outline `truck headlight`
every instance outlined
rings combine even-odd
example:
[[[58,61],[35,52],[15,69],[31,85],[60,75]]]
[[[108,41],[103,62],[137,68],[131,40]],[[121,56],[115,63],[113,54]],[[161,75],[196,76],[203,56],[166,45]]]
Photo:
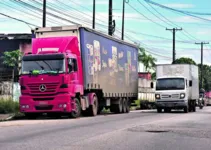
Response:
[[[185,93],[181,93],[180,95],[180,99],[186,98],[185,97]]]
[[[157,99],[160,99],[160,94],[155,94],[155,98]]]

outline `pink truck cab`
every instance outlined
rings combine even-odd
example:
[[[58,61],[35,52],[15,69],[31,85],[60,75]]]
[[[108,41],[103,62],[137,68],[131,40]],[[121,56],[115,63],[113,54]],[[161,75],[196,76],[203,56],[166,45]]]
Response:
[[[42,32],[43,37],[38,36],[32,40],[32,53],[25,54],[22,59],[21,76],[19,82],[21,87],[20,106],[20,111],[30,118],[35,118],[39,115],[44,113],[60,115],[63,114],[76,118],[82,114],[85,115],[95,116],[104,108],[110,108],[111,111],[117,113],[127,113],[130,109],[130,103],[137,98],[138,89],[137,62],[137,47],[115,39],[111,37],[83,27],[74,28],[78,33],[78,35],[65,35],[56,36],[55,31],[51,28],[45,28],[37,29],[37,35]],[[66,33],[67,29],[63,30],[61,26],[60,30],[57,29],[56,33]],[[72,27],[67,31],[72,31],[74,27]]]

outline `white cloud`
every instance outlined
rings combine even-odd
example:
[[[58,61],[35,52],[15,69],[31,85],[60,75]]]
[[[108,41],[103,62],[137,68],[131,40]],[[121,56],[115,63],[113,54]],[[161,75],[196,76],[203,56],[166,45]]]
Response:
[[[183,23],[200,23],[201,21],[197,19],[190,16],[181,16],[183,17],[178,17],[174,19],[173,20],[173,21]]]
[[[211,33],[211,29],[202,29],[195,34],[199,35],[210,35]]]
[[[192,8],[196,7],[192,4],[178,3],[171,3],[167,4],[162,4],[168,7],[175,8],[182,8],[180,9],[188,8]]]

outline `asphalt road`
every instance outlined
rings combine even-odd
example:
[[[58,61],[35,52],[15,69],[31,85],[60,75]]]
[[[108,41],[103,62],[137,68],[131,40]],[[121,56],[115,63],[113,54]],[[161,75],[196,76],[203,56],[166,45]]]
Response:
[[[112,115],[100,115],[96,117],[73,119],[56,119],[58,120],[51,119],[23,120],[4,122],[0,122],[0,149],[5,150],[23,150],[27,149],[32,150],[97,150],[207,150],[211,148],[211,107],[205,107],[203,110],[199,110],[195,113],[191,113],[185,114],[181,112],[165,113],[158,114],[156,111],[135,111],[128,114]]]

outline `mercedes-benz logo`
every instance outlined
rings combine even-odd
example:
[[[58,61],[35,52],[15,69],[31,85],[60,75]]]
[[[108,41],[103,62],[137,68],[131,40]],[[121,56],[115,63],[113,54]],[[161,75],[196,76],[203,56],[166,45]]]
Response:
[[[46,91],[46,87],[43,83],[42,86],[41,84],[39,88],[40,90],[42,92]]]

